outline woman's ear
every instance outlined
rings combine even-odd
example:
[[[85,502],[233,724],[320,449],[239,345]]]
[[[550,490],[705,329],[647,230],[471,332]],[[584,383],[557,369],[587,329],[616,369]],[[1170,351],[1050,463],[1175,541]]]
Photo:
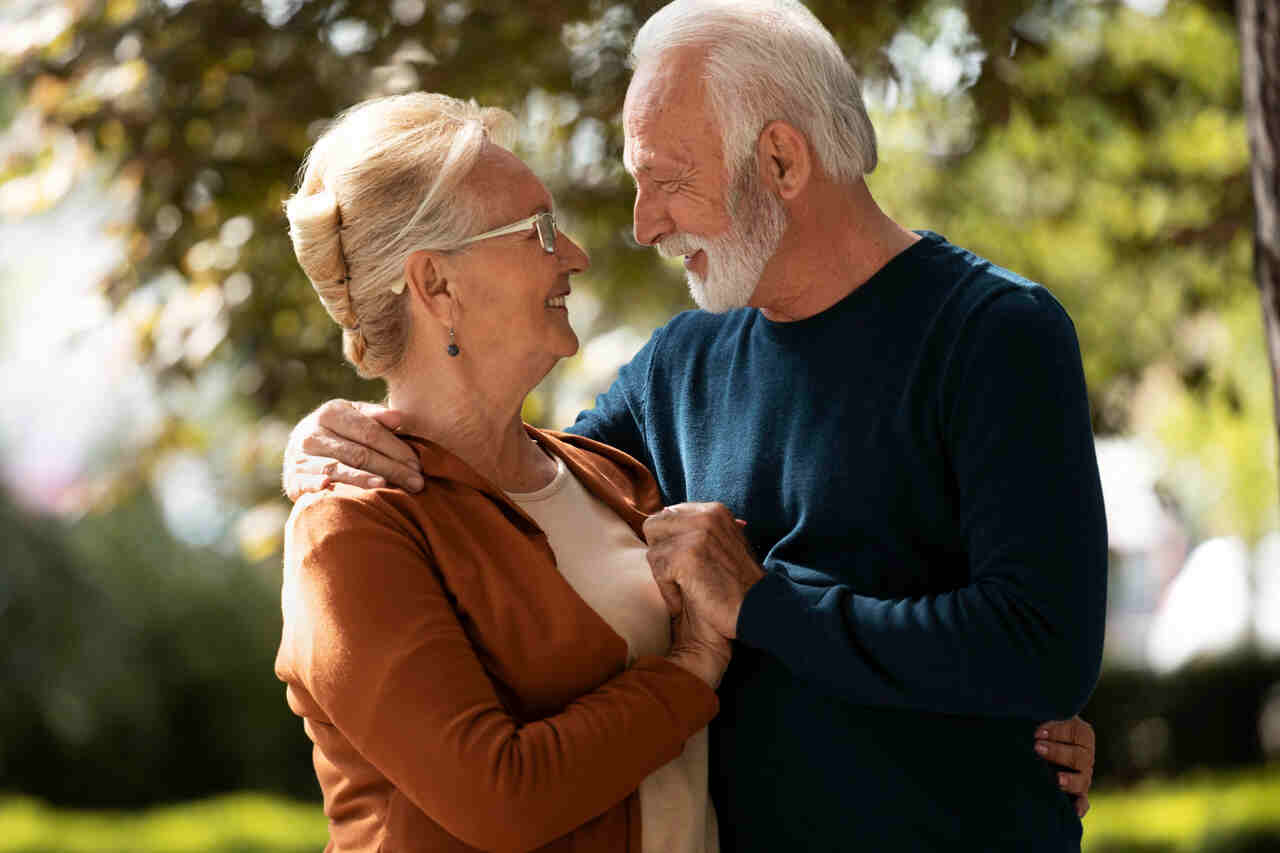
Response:
[[[758,138],[757,156],[765,184],[784,200],[794,199],[805,189],[812,175],[813,163],[807,139],[801,132],[787,122],[776,120],[766,125]]]
[[[457,313],[457,291],[450,278],[453,271],[447,257],[435,252],[418,251],[410,254],[405,264],[405,280],[408,292],[407,296],[421,306],[446,327],[452,324],[452,319]]]

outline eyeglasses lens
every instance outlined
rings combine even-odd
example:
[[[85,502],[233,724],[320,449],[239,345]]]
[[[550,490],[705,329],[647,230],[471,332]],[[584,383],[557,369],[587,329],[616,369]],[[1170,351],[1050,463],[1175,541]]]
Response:
[[[556,238],[556,226],[553,214],[548,213],[539,216],[536,220],[536,227],[541,245],[547,253],[554,253],[556,246],[555,242]]]

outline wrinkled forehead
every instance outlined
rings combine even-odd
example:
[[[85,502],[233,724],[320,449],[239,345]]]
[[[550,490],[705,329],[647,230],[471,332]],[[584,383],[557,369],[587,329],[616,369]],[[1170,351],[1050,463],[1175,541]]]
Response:
[[[706,96],[701,59],[684,56],[668,62],[651,61],[638,67],[628,88],[623,111],[624,146],[623,159],[625,169],[634,176],[665,160],[696,161],[719,153],[720,133]]]

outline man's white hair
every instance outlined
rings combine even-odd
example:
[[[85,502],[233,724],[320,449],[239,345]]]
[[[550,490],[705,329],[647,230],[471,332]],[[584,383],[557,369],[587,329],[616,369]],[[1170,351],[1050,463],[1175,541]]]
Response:
[[[707,46],[706,88],[722,134],[724,153],[731,177],[753,156],[760,133],[769,121],[784,120],[806,135],[825,174],[840,183],[851,183],[875,168],[877,157],[875,133],[865,109],[858,78],[832,36],[810,11],[796,0],[675,0],[649,18],[636,35],[630,56],[633,68],[655,60],[672,48]]]

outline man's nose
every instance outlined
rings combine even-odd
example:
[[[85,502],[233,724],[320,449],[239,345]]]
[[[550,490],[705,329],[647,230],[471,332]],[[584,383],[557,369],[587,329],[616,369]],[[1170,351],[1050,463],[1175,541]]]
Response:
[[[642,245],[651,246],[674,229],[661,194],[637,186],[633,212],[633,224],[635,240]]]

